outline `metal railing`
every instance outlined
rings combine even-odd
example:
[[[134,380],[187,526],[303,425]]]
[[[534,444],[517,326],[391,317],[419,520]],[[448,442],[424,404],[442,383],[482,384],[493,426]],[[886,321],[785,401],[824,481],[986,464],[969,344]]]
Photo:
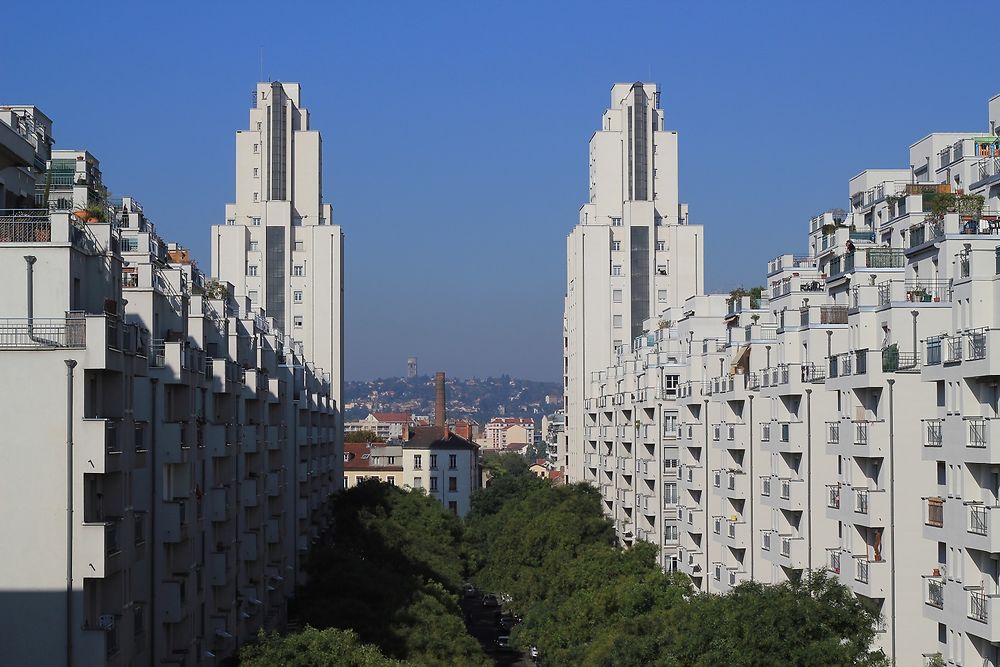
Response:
[[[985,359],[987,352],[987,328],[981,328],[966,332],[965,336],[967,340],[967,359],[972,360]]]
[[[942,420],[938,419],[936,420],[928,420],[926,423],[926,435],[925,446],[932,447],[942,447]]]
[[[859,514],[867,515],[869,511],[869,491],[864,489],[857,489],[855,493],[855,512]]]
[[[841,501],[841,487],[838,485],[833,485],[828,488],[828,508],[839,509]]]
[[[48,211],[44,209],[0,209],[0,243],[26,243],[49,242],[51,238],[51,222]]]
[[[840,440],[840,421],[829,421],[831,422],[826,422],[827,444],[839,444]]]
[[[82,348],[86,346],[86,320],[84,315],[72,313],[63,318],[12,318],[0,319],[0,349],[61,348]]]
[[[943,592],[944,586],[944,582],[938,579],[927,579],[928,585],[927,597],[926,604],[939,608],[943,608],[944,598]]]
[[[984,623],[988,622],[988,597],[983,591],[970,590],[970,606],[969,617],[973,619]]]
[[[859,558],[855,560],[857,564],[856,573],[856,579],[858,582],[867,584],[870,580],[870,563],[867,559]]]
[[[977,448],[985,448],[988,443],[987,434],[988,423],[986,419],[980,418],[968,419],[968,439],[967,446]]]
[[[988,507],[981,505],[970,505],[969,524],[968,532],[984,536],[988,535]]]
[[[858,446],[867,446],[869,443],[869,422],[865,421],[854,421],[854,444]]]

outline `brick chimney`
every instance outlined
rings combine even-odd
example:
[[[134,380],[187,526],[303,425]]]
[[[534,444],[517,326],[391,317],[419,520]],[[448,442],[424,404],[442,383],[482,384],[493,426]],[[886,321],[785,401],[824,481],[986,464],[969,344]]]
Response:
[[[440,371],[435,373],[435,387],[436,391],[435,408],[435,426],[440,427],[443,432],[443,437],[447,438],[446,404],[445,381],[445,373]]]

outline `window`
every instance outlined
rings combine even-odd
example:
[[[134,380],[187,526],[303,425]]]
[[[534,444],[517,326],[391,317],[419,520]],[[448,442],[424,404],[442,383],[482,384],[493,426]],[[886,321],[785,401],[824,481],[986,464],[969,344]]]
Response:
[[[655,246],[657,251],[664,251],[665,249],[665,242],[663,241],[657,241]]]
[[[430,479],[430,490],[435,493],[438,489],[438,481],[437,477],[432,476]]]
[[[252,217],[251,220],[251,224],[254,226],[260,226],[261,222],[261,218],[259,217]]]
[[[676,413],[665,413],[663,417],[663,421],[664,437],[676,437],[678,433],[678,419]]]
[[[389,485],[395,486],[395,477],[393,476],[387,476],[387,481]]]
[[[254,167],[253,170],[253,177],[255,178],[259,178],[259,169],[256,167]]]
[[[662,276],[668,275],[668,266],[665,262],[664,264],[658,264],[656,270],[658,275],[664,275]]]
[[[449,477],[449,484],[448,488],[449,492],[453,492],[457,491],[457,477]]]
[[[668,396],[676,396],[679,383],[679,375],[673,374],[669,375],[663,375],[663,381],[664,393]]]
[[[258,299],[258,294],[257,290],[250,290],[248,293],[248,297],[252,303],[257,303]]]
[[[619,329],[623,327],[623,319],[622,315],[613,315],[613,327]]]
[[[234,219],[228,218],[230,219],[226,219],[226,223],[225,224],[230,226],[235,225],[235,219]]]
[[[435,454],[431,454],[430,457],[430,467],[433,471],[437,469],[437,455]]]
[[[293,266],[293,276],[300,277],[304,276],[305,274],[304,270],[304,266],[300,265],[295,265],[297,266]]]
[[[669,542],[673,542],[678,540],[678,527],[675,525],[665,525],[664,528],[664,539]]]
[[[259,194],[258,192],[254,192],[253,195],[253,200],[254,202],[258,202],[259,200]]]
[[[258,241],[250,241],[249,244],[249,250],[252,251],[258,251],[259,243]]]
[[[617,240],[613,240],[611,246],[612,244],[612,250],[615,251],[620,251],[621,249],[621,242]]]
[[[620,289],[614,289],[613,292],[613,303],[622,303],[623,299],[623,291]]]
[[[343,481],[343,486],[345,489],[349,487],[349,480],[347,476],[344,476]]]
[[[259,144],[255,143],[254,145],[253,143],[253,151],[255,154],[259,153]]]
[[[449,469],[453,469],[451,470],[457,469],[457,455],[453,454],[449,455]]]
[[[304,250],[304,242],[302,241],[295,241],[294,244],[293,249],[296,251],[300,251]]]
[[[617,264],[613,265],[612,266],[611,276],[621,276],[622,274],[622,266]]]
[[[448,508],[453,514],[457,515],[457,501],[449,501],[448,504]]]
[[[138,249],[138,238],[132,238],[124,237],[121,239],[122,243],[122,252],[136,252]]]
[[[419,489],[423,488],[422,479],[422,477],[415,477],[413,483],[413,488]]]
[[[297,290],[293,292],[293,298],[295,302],[300,303],[303,301],[303,293],[301,290]]]
[[[622,218],[620,217],[611,217],[611,225],[614,226],[622,226]]]
[[[303,327],[303,316],[299,315],[295,315],[297,316],[294,316],[294,327],[299,328]]]
[[[422,469],[422,455],[414,455],[414,469],[418,470]]]
[[[677,484],[674,482],[665,482],[663,492],[664,504],[676,504],[678,499],[677,490]]]
[[[252,277],[256,277],[258,275],[257,271],[258,269],[257,265],[248,265],[247,270],[247,275]]]
[[[668,290],[657,290],[657,298],[658,302],[668,302]]]

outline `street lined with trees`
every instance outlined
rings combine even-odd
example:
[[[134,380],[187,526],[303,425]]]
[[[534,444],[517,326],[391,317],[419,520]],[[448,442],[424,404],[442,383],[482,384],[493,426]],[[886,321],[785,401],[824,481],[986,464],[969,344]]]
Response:
[[[504,609],[523,620],[512,629],[511,644],[521,652],[537,646],[542,664],[554,665],[698,667],[776,665],[881,667],[888,664],[881,652],[872,650],[878,619],[846,588],[820,570],[798,581],[773,586],[746,581],[724,597],[694,592],[683,575],[663,573],[656,562],[656,546],[644,542],[625,550],[616,544],[613,527],[602,512],[599,492],[587,485],[556,486],[529,473],[522,457],[510,453],[485,462],[492,477],[490,485],[475,494],[472,511],[463,523],[422,491],[409,491],[370,480],[339,494],[336,543],[314,547],[308,562],[309,582],[298,594],[292,613],[310,626],[302,633],[266,636],[240,654],[244,664],[255,665],[486,665],[492,661],[471,634],[458,602],[465,581],[472,579],[480,591],[496,593]]]

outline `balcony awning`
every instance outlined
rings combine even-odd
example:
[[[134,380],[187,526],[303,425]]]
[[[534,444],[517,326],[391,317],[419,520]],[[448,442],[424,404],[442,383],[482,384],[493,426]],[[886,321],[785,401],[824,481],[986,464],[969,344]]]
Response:
[[[737,367],[738,369],[748,357],[750,352],[751,345],[747,344],[748,345],[740,345],[731,362],[730,374],[736,374]]]

